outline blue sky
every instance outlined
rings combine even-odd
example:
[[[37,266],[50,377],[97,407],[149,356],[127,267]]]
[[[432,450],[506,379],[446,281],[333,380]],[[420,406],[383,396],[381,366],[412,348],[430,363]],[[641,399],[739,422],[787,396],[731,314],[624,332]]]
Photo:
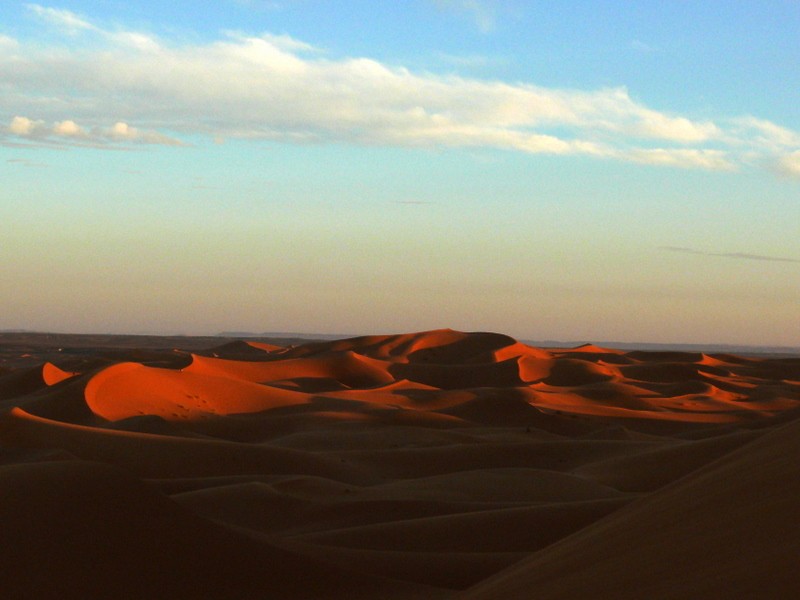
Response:
[[[797,344],[800,327],[800,112],[797,108],[800,8],[797,2],[514,2],[422,0],[398,3],[229,0],[205,6],[192,2],[124,2],[108,0],[48,4],[0,2],[0,202],[1,327],[87,332],[211,333],[222,330],[374,333],[449,327],[466,330],[494,330],[529,339]]]

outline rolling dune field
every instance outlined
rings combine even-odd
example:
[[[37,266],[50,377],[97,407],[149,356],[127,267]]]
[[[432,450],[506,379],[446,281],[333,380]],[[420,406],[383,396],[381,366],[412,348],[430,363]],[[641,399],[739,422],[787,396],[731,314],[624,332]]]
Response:
[[[215,338],[0,337],[0,581],[3,598],[204,598],[373,599],[790,598],[800,590],[800,535],[796,513],[800,495],[800,358],[618,350],[587,345],[569,349],[534,348],[501,334],[437,331],[284,344],[237,340],[220,344]]]

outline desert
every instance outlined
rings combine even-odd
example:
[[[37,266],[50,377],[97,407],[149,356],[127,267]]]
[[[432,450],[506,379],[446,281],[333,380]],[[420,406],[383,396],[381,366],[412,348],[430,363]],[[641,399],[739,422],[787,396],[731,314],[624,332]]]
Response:
[[[0,3],[0,600],[736,600],[800,598],[800,318],[800,43],[800,1],[670,2],[451,0],[309,2],[297,0],[61,0]]]
[[[800,546],[795,513],[800,491],[800,357],[612,349],[588,344],[570,348],[537,348],[501,334],[442,330],[318,341],[3,333],[0,337],[0,523],[3,533],[0,567],[4,598],[386,598],[407,599],[580,598],[790,598],[800,586],[795,562]]]

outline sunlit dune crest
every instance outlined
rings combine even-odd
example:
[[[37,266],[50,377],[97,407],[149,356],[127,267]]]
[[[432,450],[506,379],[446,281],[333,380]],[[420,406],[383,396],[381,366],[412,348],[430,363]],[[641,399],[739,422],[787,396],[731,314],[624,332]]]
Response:
[[[743,377],[735,375],[726,362],[697,353],[623,353],[590,345],[558,351],[542,351],[496,334],[468,334],[447,330],[402,336],[374,336],[310,344],[277,352],[278,346],[249,346],[263,352],[263,359],[238,360],[192,355],[190,364],[181,369],[150,367],[135,363],[113,365],[93,376],[86,388],[87,403],[96,415],[111,420],[150,414],[169,420],[190,420],[215,415],[255,413],[290,405],[309,404],[319,395],[374,407],[413,409],[451,407],[454,396],[446,391],[480,389],[506,390],[518,395],[529,389],[537,393],[525,395],[528,404],[545,410],[598,416],[629,417],[679,421],[731,422],[797,406],[798,401],[790,394],[753,397],[731,391]],[[422,403],[412,390],[405,394],[395,385],[403,381],[437,390]],[[51,382],[69,375],[52,365],[45,367]],[[730,386],[728,392],[714,385],[720,377]],[[609,364],[603,359],[608,355],[615,357]]]
[[[42,355],[41,365],[0,371],[0,480],[6,491],[0,501],[0,522],[16,543],[0,553],[0,571],[8,597],[73,598],[52,577],[71,581],[77,597],[169,597],[412,598],[420,599],[564,597],[675,597],[670,582],[680,575],[687,597],[746,598],[755,589],[771,598],[800,587],[800,576],[786,564],[800,544],[788,510],[798,502],[795,431],[800,411],[800,358],[743,357],[695,352],[627,352],[588,344],[568,349],[536,349],[502,334],[446,330],[367,336],[284,347],[265,341],[232,341],[203,350],[162,347],[50,353],[38,350],[32,337],[29,359]],[[57,552],[45,578],[37,564]]]
[[[48,362],[42,366],[42,378],[46,385],[50,386],[75,376],[75,373],[65,371]]]

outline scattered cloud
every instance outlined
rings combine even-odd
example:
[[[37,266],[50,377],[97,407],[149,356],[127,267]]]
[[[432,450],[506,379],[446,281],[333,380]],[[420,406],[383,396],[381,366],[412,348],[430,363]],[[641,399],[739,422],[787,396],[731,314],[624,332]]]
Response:
[[[121,122],[116,122],[108,131],[109,135],[115,138],[124,140],[129,139],[134,139],[138,135],[138,131],[134,128],[130,127],[127,123]]]
[[[181,141],[155,131],[142,131],[123,122],[117,122],[109,127],[93,127],[87,130],[72,120],[68,119],[48,125],[42,120],[35,120],[22,116],[14,116],[6,127],[0,126],[0,143],[2,143],[4,133],[13,137],[16,145],[23,141],[33,145],[45,145],[49,146],[72,145],[103,147],[112,143],[175,145],[186,145]]]
[[[769,121],[750,116],[714,121],[659,111],[632,97],[625,87],[577,90],[418,72],[363,57],[330,58],[323,50],[287,35],[227,33],[212,42],[175,42],[134,31],[106,29],[72,12],[30,4],[30,11],[60,28],[66,36],[62,45],[0,38],[0,44],[14,50],[0,54],[0,114],[15,115],[10,122],[0,123],[0,145],[76,145],[114,148],[145,144],[179,145],[188,137],[205,136],[216,144],[231,139],[268,140],[299,144],[328,142],[417,147],[496,148],[535,154],[582,155],[659,166],[729,171],[760,162],[775,165],[778,172],[793,176],[800,174],[800,134]],[[494,14],[488,2],[440,2],[445,7],[468,11],[472,14]],[[478,65],[483,57],[461,57]],[[73,44],[75,35],[82,35],[81,44]]]
[[[84,132],[73,120],[66,120],[59,123],[56,123],[53,128],[53,132],[55,135],[66,136],[80,136],[84,134]]]
[[[792,258],[770,256],[755,254],[736,252],[726,252],[724,253],[703,251],[685,247],[667,246],[662,246],[661,249],[666,251],[689,254],[737,259],[746,260],[776,262],[800,263],[800,259]]]
[[[42,122],[41,121],[35,122],[25,117],[15,116],[11,121],[8,127],[10,133],[20,136],[27,136],[32,134],[34,130],[41,126]]]

